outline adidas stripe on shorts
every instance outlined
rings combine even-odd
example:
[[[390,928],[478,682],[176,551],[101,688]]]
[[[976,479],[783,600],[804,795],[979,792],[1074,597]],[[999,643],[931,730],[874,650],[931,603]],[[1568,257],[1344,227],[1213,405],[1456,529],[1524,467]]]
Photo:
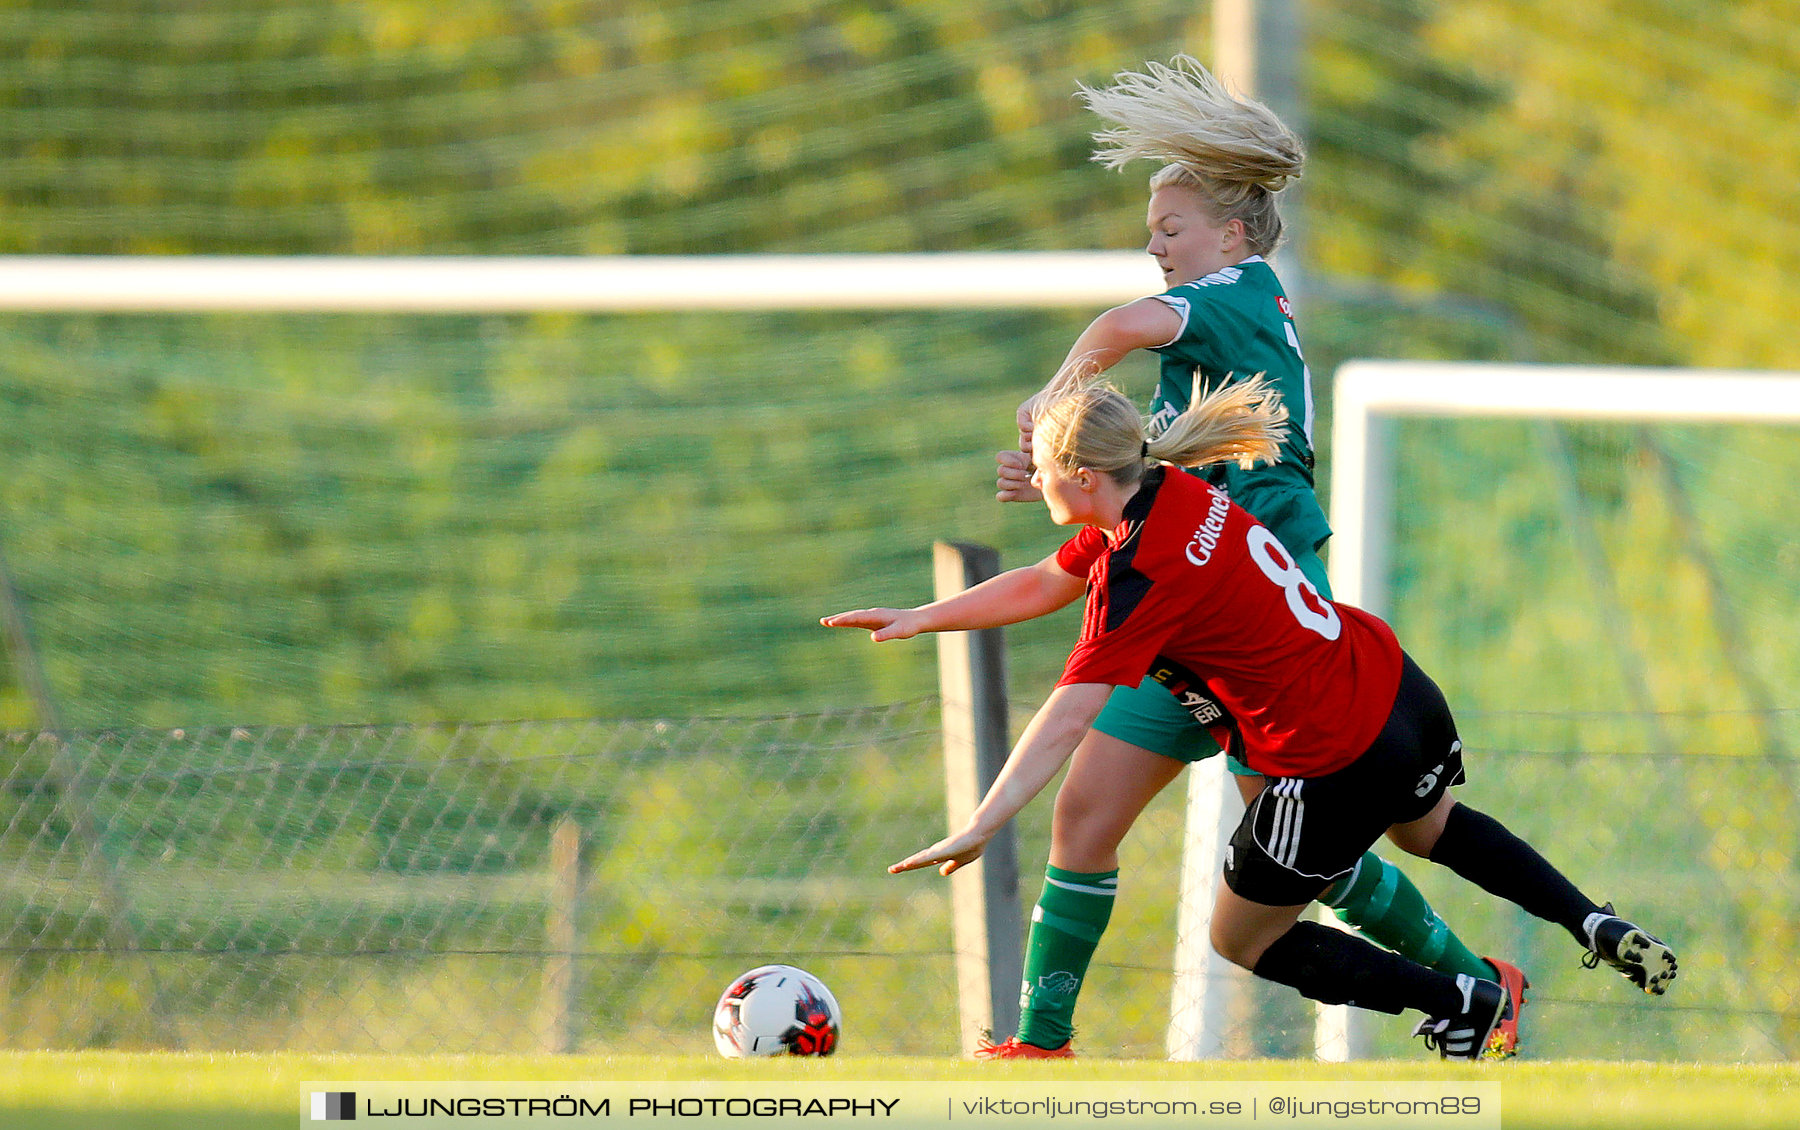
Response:
[[[1403,655],[1400,685],[1392,712],[1374,743],[1354,762],[1340,770],[1320,777],[1273,777],[1248,808],[1230,842],[1224,876],[1228,887],[1241,897],[1263,905],[1288,906],[1309,903],[1332,882],[1348,873],[1390,826],[1422,818],[1434,808],[1446,789],[1465,781],[1462,753],[1453,717],[1439,687],[1408,657]]]

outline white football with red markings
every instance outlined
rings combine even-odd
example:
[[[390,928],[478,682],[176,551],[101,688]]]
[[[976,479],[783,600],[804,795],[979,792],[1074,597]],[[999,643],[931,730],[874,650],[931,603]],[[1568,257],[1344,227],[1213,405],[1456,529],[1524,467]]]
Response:
[[[715,1009],[713,1024],[714,1043],[721,1054],[731,1058],[779,1055],[827,1056],[837,1049],[842,1016],[836,999],[820,979],[797,967],[775,963],[755,968],[736,978],[724,992]]]

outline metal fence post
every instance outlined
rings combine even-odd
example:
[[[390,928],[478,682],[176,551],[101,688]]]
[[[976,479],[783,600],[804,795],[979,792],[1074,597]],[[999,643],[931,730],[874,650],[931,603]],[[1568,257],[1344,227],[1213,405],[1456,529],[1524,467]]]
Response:
[[[990,842],[981,860],[951,876],[953,925],[960,1007],[960,1039],[964,1053],[972,1052],[983,1029],[1009,1036],[1018,1023],[1018,988],[1022,981],[1022,922],[1019,903],[1016,835],[1010,825]],[[1010,751],[1003,632],[995,628],[969,632],[947,632],[938,634],[948,828],[959,831],[998,773]],[[999,556],[991,547],[941,541],[934,546],[935,597],[943,600],[999,573]]]

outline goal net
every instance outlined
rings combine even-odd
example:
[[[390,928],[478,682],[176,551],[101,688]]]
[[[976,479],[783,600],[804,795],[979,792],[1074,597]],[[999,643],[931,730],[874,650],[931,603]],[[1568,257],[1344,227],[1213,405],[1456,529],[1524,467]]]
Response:
[[[930,693],[936,680],[910,649],[849,649],[815,620],[835,608],[927,597],[931,541],[956,536],[1021,551],[1054,539],[1035,513],[994,505],[992,452],[1012,441],[1012,410],[1078,331],[1084,310],[1156,287],[1147,257],[1107,255],[718,257],[689,260],[13,260],[0,269],[8,405],[0,436],[17,455],[1,545],[40,653],[37,704],[27,677],[0,684],[0,721],[22,727],[49,713],[64,726],[390,720],[483,719],[808,708],[849,688],[889,700]]]
[[[846,1047],[926,1055],[956,1046],[948,887],[934,876],[868,877],[942,833],[934,649],[927,643],[882,647],[816,626],[830,610],[931,597],[931,543],[947,537],[994,544],[1010,563],[1040,557],[1061,540],[1037,508],[994,503],[992,452],[1012,441],[1011,413],[1098,306],[1157,286],[1149,259],[1132,255],[688,261],[673,299],[652,281],[604,286],[635,263],[543,262],[564,290],[521,298],[519,261],[408,262],[14,261],[1,269],[5,445],[12,454],[0,540],[12,628],[0,690],[10,754],[0,781],[0,994],[14,1044],[479,1051],[538,1048],[556,909],[551,834],[568,817],[586,836],[572,1047],[707,1047],[711,997],[742,968],[780,956],[815,968],[847,1003]],[[1136,860],[1143,886],[1095,991],[1112,1005],[1089,1029],[1121,1054],[1158,1055],[1166,1019],[1177,856],[1146,841]],[[1020,699],[1049,687],[1075,627],[1067,617],[1009,633]],[[1051,305],[968,308],[974,289],[1026,296],[1057,286]],[[866,309],[742,309],[735,306],[838,305],[857,271]],[[1145,822],[1164,842],[1180,833],[1173,797]],[[1026,820],[1026,859],[1043,859],[1046,808]],[[800,300],[778,285],[781,269],[816,272]]]
[[[697,299],[678,310],[614,312],[566,294],[529,313],[471,305],[480,280],[439,277],[439,312],[343,312],[346,290],[309,290],[297,315],[250,278],[221,288],[256,310],[171,312],[172,282],[108,299],[116,309],[7,314],[5,570],[10,672],[0,698],[16,743],[0,827],[19,1041],[463,1049],[534,1046],[542,993],[501,994],[518,1025],[495,1026],[461,987],[533,979],[546,957],[551,816],[576,811],[610,844],[660,842],[659,810],[701,829],[657,852],[610,857],[635,869],[625,905],[587,904],[580,1047],[603,1047],[626,1018],[704,1014],[707,975],[772,953],[812,953],[859,998],[898,975],[923,990],[863,1046],[922,1051],[952,1044],[944,893],[923,882],[873,893],[837,864],[876,865],[932,829],[936,764],[914,711],[805,720],[823,706],[916,701],[935,687],[931,648],[860,648],[811,626],[822,610],[929,596],[929,545],[944,536],[995,544],[1008,564],[1041,557],[1059,539],[1035,508],[995,506],[987,485],[1014,406],[1100,303],[1155,286],[1126,278],[1112,295],[1080,290],[1081,308],[906,309],[744,311]],[[1691,373],[1671,408],[1647,409],[1670,374],[1635,373],[1616,421],[1559,414],[1578,381],[1563,371],[1347,369],[1326,456],[1339,595],[1380,608],[1453,699],[1472,758],[1468,800],[1505,818],[1592,891],[1669,930],[1678,949],[1747,953],[1747,960],[1686,966],[1676,999],[1651,1004],[1578,966],[1566,938],[1418,862],[1401,861],[1466,941],[1528,968],[1542,1055],[1619,1055],[1622,1009],[1671,1059],[1773,1058],[1795,1049],[1796,1002],[1774,971],[1795,911],[1791,789],[1800,686],[1788,631],[1800,570],[1787,531],[1798,470],[1790,381]],[[1318,1031],[1311,1008],[1206,966],[1199,922],[1218,872],[1177,849],[1218,832],[1170,789],[1125,845],[1131,892],[1090,975],[1082,1031],[1122,1055],[1192,1054],[1205,1022],[1210,1055],[1411,1054],[1399,1020]],[[441,720],[724,716],[746,721],[641,740],[642,728],[496,728],[473,740],[432,730]],[[1055,618],[1011,633],[1014,689],[1027,704],[1053,680],[1075,624]],[[643,804],[581,809],[596,774],[619,774]],[[85,776],[32,729],[79,731]],[[1021,858],[1043,859],[1046,804],[1025,819]],[[1446,404],[1445,395],[1526,389],[1523,405]],[[713,907],[681,950],[681,900]],[[50,997],[99,1003],[80,1014],[18,1010]],[[826,865],[808,849],[855,841],[868,853]],[[305,913],[307,883],[357,903]],[[893,797],[909,817],[865,810],[870,790]],[[602,932],[637,924],[632,945],[603,944]],[[680,879],[704,854],[710,889]]]
[[[1534,1055],[1609,1055],[1625,1009],[1639,1045],[1702,1058],[1726,1046],[1749,1058],[1788,1057],[1800,1028],[1774,949],[1789,945],[1796,901],[1794,780],[1800,737],[1800,654],[1791,637],[1800,563],[1790,527],[1800,503],[1800,375],[1631,368],[1359,362],[1338,370],[1331,458],[1332,572],[1338,597],[1388,615],[1404,645],[1441,684],[1457,712],[1471,777],[1461,796],[1510,825],[1590,891],[1697,955],[1668,1001],[1651,1002],[1610,976],[1584,975],[1567,935],[1420,861],[1401,861],[1462,936],[1526,967],[1533,982]]]

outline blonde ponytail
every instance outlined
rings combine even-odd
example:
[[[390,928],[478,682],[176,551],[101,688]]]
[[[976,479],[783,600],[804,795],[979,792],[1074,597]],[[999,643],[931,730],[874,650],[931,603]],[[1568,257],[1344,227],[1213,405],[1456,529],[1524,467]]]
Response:
[[[1286,433],[1288,414],[1277,391],[1260,374],[1246,381],[1227,384],[1207,394],[1199,375],[1195,374],[1190,406],[1147,442],[1148,457],[1189,468],[1231,461],[1248,471],[1257,462],[1273,463],[1279,460],[1279,446]]]
[[[1247,469],[1259,461],[1275,463],[1286,428],[1287,413],[1276,391],[1260,376],[1205,393],[1197,375],[1191,406],[1153,436],[1146,436],[1146,423],[1128,397],[1110,384],[1073,379],[1055,382],[1034,407],[1034,454],[1040,462],[1054,461],[1069,473],[1083,467],[1109,474],[1124,486],[1136,484],[1152,461],[1165,461],[1189,468],[1230,461]]]

